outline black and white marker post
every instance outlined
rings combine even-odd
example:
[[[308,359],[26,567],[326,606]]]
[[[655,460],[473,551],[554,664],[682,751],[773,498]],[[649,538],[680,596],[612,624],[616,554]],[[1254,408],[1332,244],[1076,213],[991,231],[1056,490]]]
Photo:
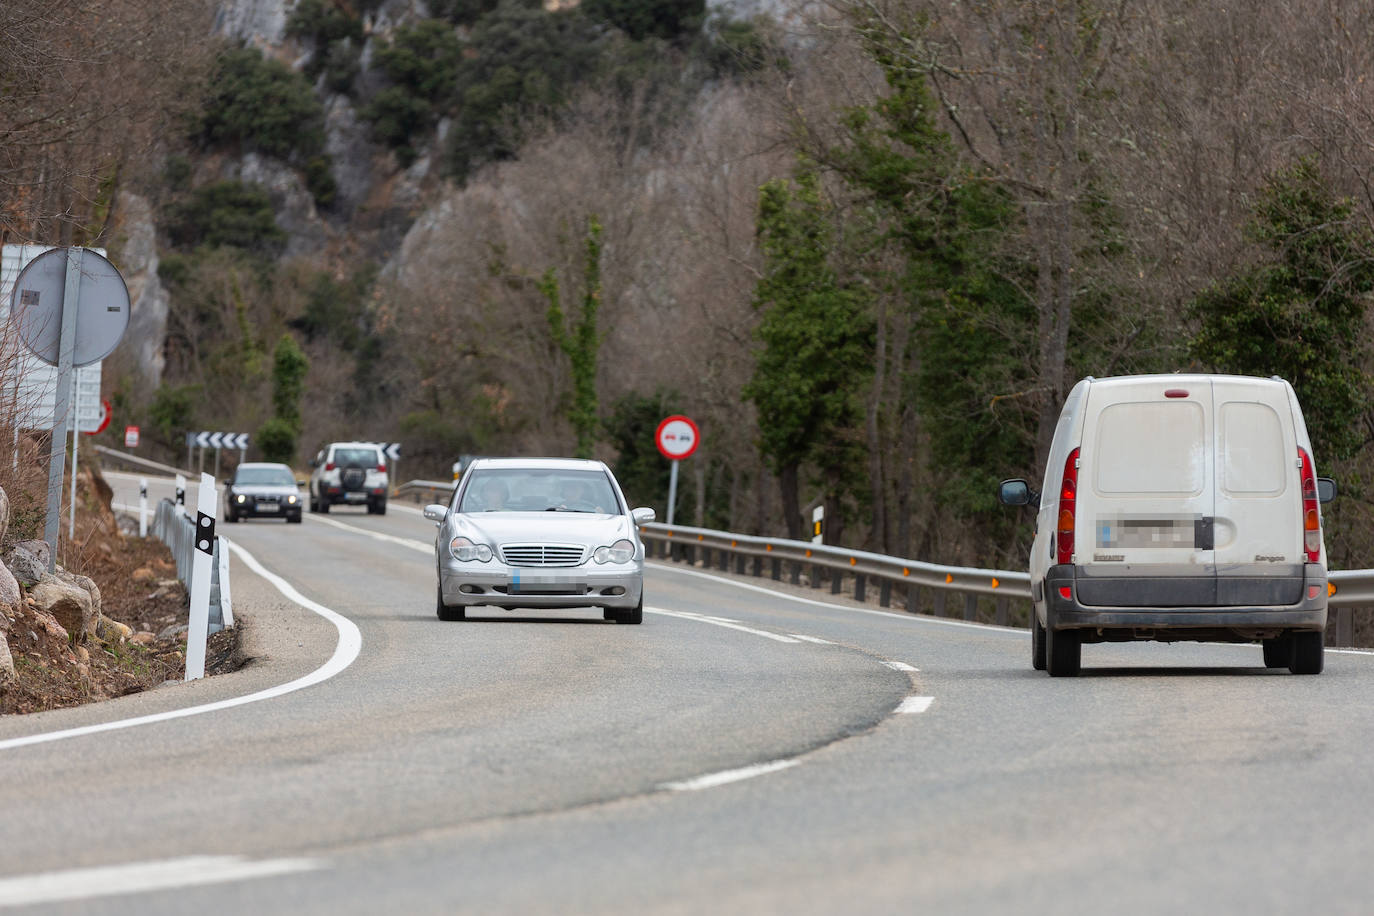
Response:
[[[148,483],[147,478],[140,478],[139,483],[139,534],[140,538],[146,537],[147,531],[147,491]]]
[[[191,579],[190,607],[185,678],[188,681],[204,677],[209,620],[209,605],[215,533],[216,511],[218,501],[215,479],[211,474],[202,473],[199,487],[194,534],[194,549]]]

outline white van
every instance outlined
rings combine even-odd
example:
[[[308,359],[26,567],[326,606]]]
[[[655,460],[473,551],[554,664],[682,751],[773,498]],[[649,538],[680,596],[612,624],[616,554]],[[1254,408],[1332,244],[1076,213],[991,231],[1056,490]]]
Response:
[[[1079,673],[1082,643],[1137,640],[1262,642],[1265,666],[1305,674],[1321,673],[1328,600],[1327,573],[1319,504],[1335,497],[1335,482],[1316,476],[1311,444],[1294,391],[1284,379],[1179,374],[1080,380],[1070,392],[1056,427],[1042,491],[1037,495],[1025,480],[1004,480],[999,495],[1004,504],[1039,506],[1029,566],[1034,610],[1031,621],[1033,666],[1057,677]]]

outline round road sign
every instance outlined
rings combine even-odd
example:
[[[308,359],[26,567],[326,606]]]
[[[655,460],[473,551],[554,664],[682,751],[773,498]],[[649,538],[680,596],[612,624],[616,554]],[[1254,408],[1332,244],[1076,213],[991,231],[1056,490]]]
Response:
[[[700,436],[698,426],[689,418],[678,414],[666,418],[659,424],[656,434],[657,447],[663,455],[671,460],[681,460],[690,456],[698,447]]]
[[[38,358],[53,366],[59,362],[64,307],[76,308],[76,330],[72,356],[72,367],[82,367],[100,361],[116,347],[123,335],[129,321],[130,299],[126,284],[117,269],[104,257],[87,248],[54,248],[40,254],[23,269],[15,283],[10,312],[17,320],[19,336]],[[75,302],[64,305],[69,251],[81,275]]]

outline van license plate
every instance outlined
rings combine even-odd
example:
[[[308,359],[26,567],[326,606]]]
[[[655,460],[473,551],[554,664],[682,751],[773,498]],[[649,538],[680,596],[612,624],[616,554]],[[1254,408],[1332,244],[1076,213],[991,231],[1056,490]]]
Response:
[[[1205,521],[1195,516],[1175,518],[1117,518],[1099,519],[1097,526],[1097,548],[1177,548],[1194,549],[1198,542],[1199,522]]]

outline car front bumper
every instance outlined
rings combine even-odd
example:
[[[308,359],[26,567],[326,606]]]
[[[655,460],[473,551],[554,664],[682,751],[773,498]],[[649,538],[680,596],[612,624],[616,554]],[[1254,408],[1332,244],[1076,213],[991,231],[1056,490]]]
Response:
[[[507,608],[551,608],[596,607],[626,609],[637,607],[641,601],[643,576],[642,565],[599,565],[590,563],[575,567],[531,568],[507,566],[498,562],[478,563],[460,563],[455,561],[441,566],[439,576],[444,603],[452,607],[486,605]]]

